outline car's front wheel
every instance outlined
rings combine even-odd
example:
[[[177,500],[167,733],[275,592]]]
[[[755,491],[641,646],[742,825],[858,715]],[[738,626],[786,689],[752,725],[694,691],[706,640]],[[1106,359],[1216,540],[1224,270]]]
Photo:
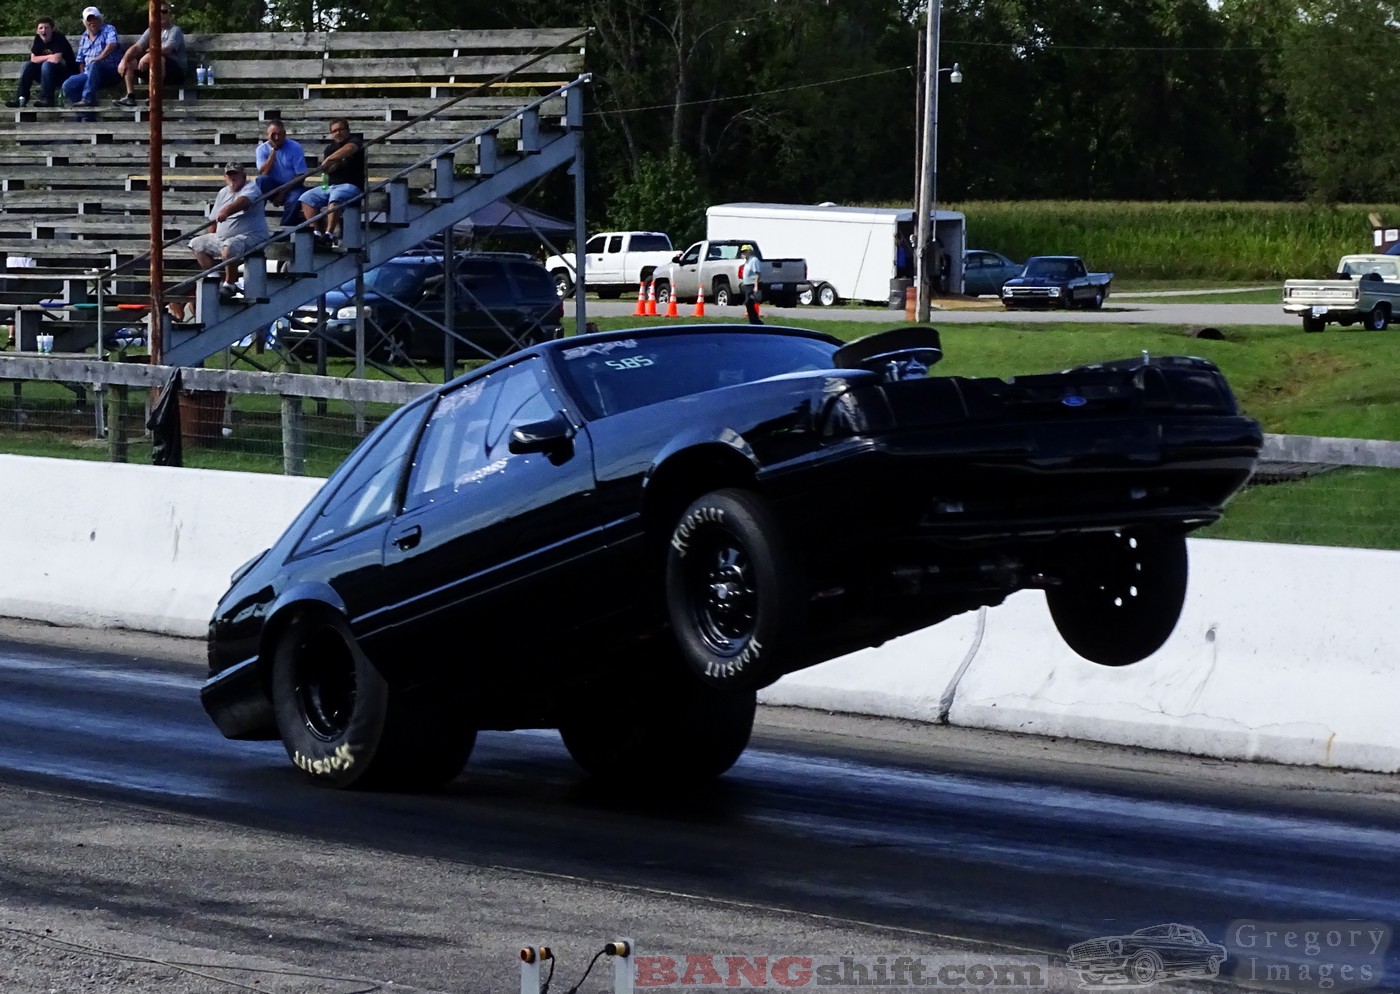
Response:
[[[761,496],[742,489],[721,489],[699,498],[688,506],[673,529],[668,547],[665,580],[668,619],[684,661],[705,685],[726,690],[748,690],[775,681],[800,641],[802,608],[802,574],[782,534],[776,517]]]
[[[663,777],[694,781],[712,779],[726,772],[738,759],[748,744],[756,710],[755,691],[726,692],[702,685],[684,670],[673,647],[658,645],[646,671],[594,699],[583,699],[576,714],[561,725],[560,736],[577,765],[594,777]]]
[[[466,763],[475,741],[475,729],[463,725],[456,695],[437,685],[399,686],[386,679],[363,652],[343,618],[326,611],[301,610],[277,640],[272,662],[271,695],[279,734],[293,763],[312,777],[341,788],[427,789],[452,780]]]
[[[1059,585],[1048,588],[1046,598],[1053,620],[1069,647],[1086,659],[1103,665],[1118,666],[1137,662],[1156,652],[1167,640],[1179,619],[1187,589],[1188,559],[1185,536],[1177,532],[1145,529],[1082,536],[1068,547]]]
[[[672,288],[670,283],[666,281],[657,281],[655,284],[655,298],[657,303],[661,305],[669,303],[672,295]]]

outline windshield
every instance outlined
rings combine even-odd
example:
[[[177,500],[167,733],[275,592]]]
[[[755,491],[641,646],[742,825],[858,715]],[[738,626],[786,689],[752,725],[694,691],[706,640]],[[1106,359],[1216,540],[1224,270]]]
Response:
[[[1067,277],[1078,275],[1078,269],[1073,260],[1057,258],[1035,258],[1028,261],[1026,267],[1024,275],[1032,277]]]
[[[366,293],[374,293],[384,296],[398,298],[402,297],[415,298],[420,290],[426,272],[438,270],[437,261],[419,260],[411,262],[387,262],[366,273],[364,279]],[[339,291],[348,299],[355,294],[355,282],[351,280],[341,285]]]
[[[566,382],[588,409],[589,418],[598,418],[681,397],[793,372],[833,368],[831,357],[839,345],[818,339],[778,334],[727,333],[708,335],[640,336],[581,345],[561,351]]]

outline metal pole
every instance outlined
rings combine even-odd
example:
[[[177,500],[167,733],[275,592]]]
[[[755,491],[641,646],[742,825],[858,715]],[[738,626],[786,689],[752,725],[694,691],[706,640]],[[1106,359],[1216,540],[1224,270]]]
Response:
[[[151,363],[160,364],[162,360],[164,315],[163,290],[163,116],[162,112],[164,79],[163,52],[163,18],[159,9],[165,0],[148,0],[149,41],[147,51],[150,59],[149,74],[149,151],[148,155],[150,238],[149,288],[151,316],[149,350]]]
[[[917,33],[917,43],[915,101],[915,142],[916,150],[913,181],[914,197],[913,203],[916,207],[923,201],[923,146],[925,107],[923,93],[925,85],[924,66],[925,31],[921,28]]]
[[[939,24],[941,13],[941,0],[928,0],[928,24],[926,34],[924,85],[924,130],[922,148],[922,178],[919,201],[916,208],[917,249],[916,253],[917,321],[926,322],[930,319],[932,282],[937,273],[930,273],[931,254],[934,235],[932,218],[935,200],[935,174]]]
[[[583,334],[587,331],[585,256],[586,235],[584,168],[584,157],[582,135],[577,131],[574,136],[576,153],[570,173],[574,176],[575,242],[575,280],[576,334]]]
[[[456,347],[456,296],[455,292],[456,268],[455,232],[451,226],[442,230],[444,283],[443,306],[444,339],[443,346],[443,368],[444,382],[448,382],[455,377]]]

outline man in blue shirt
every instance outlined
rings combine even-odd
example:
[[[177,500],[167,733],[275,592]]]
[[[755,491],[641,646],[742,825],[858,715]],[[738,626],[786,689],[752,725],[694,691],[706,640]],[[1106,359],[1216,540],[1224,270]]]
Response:
[[[97,106],[96,94],[99,89],[116,84],[120,78],[117,67],[120,60],[119,41],[116,29],[104,21],[101,11],[96,6],[88,6],[82,11],[86,30],[80,39],[76,54],[79,72],[63,82],[62,90],[70,105],[80,108]]]
[[[298,223],[301,215],[298,205],[305,187],[300,184],[274,194],[272,191],[308,173],[308,167],[302,146],[296,141],[288,138],[283,124],[279,121],[273,121],[268,124],[266,140],[258,145],[255,155],[259,190],[274,206],[283,206],[282,225]]]

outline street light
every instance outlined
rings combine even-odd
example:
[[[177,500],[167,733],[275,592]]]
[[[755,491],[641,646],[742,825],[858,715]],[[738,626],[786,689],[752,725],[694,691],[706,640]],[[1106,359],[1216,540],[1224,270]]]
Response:
[[[926,68],[924,80],[924,103],[925,117],[921,155],[921,170],[916,209],[918,219],[916,257],[916,318],[924,323],[930,319],[932,285],[938,274],[930,271],[932,246],[936,238],[936,177],[938,85],[940,75],[948,72],[950,84],[962,83],[963,76],[959,63],[954,63],[950,68]],[[925,67],[937,67],[939,59],[939,27],[941,16],[941,0],[928,0],[928,27],[926,33],[926,52],[924,62]]]

